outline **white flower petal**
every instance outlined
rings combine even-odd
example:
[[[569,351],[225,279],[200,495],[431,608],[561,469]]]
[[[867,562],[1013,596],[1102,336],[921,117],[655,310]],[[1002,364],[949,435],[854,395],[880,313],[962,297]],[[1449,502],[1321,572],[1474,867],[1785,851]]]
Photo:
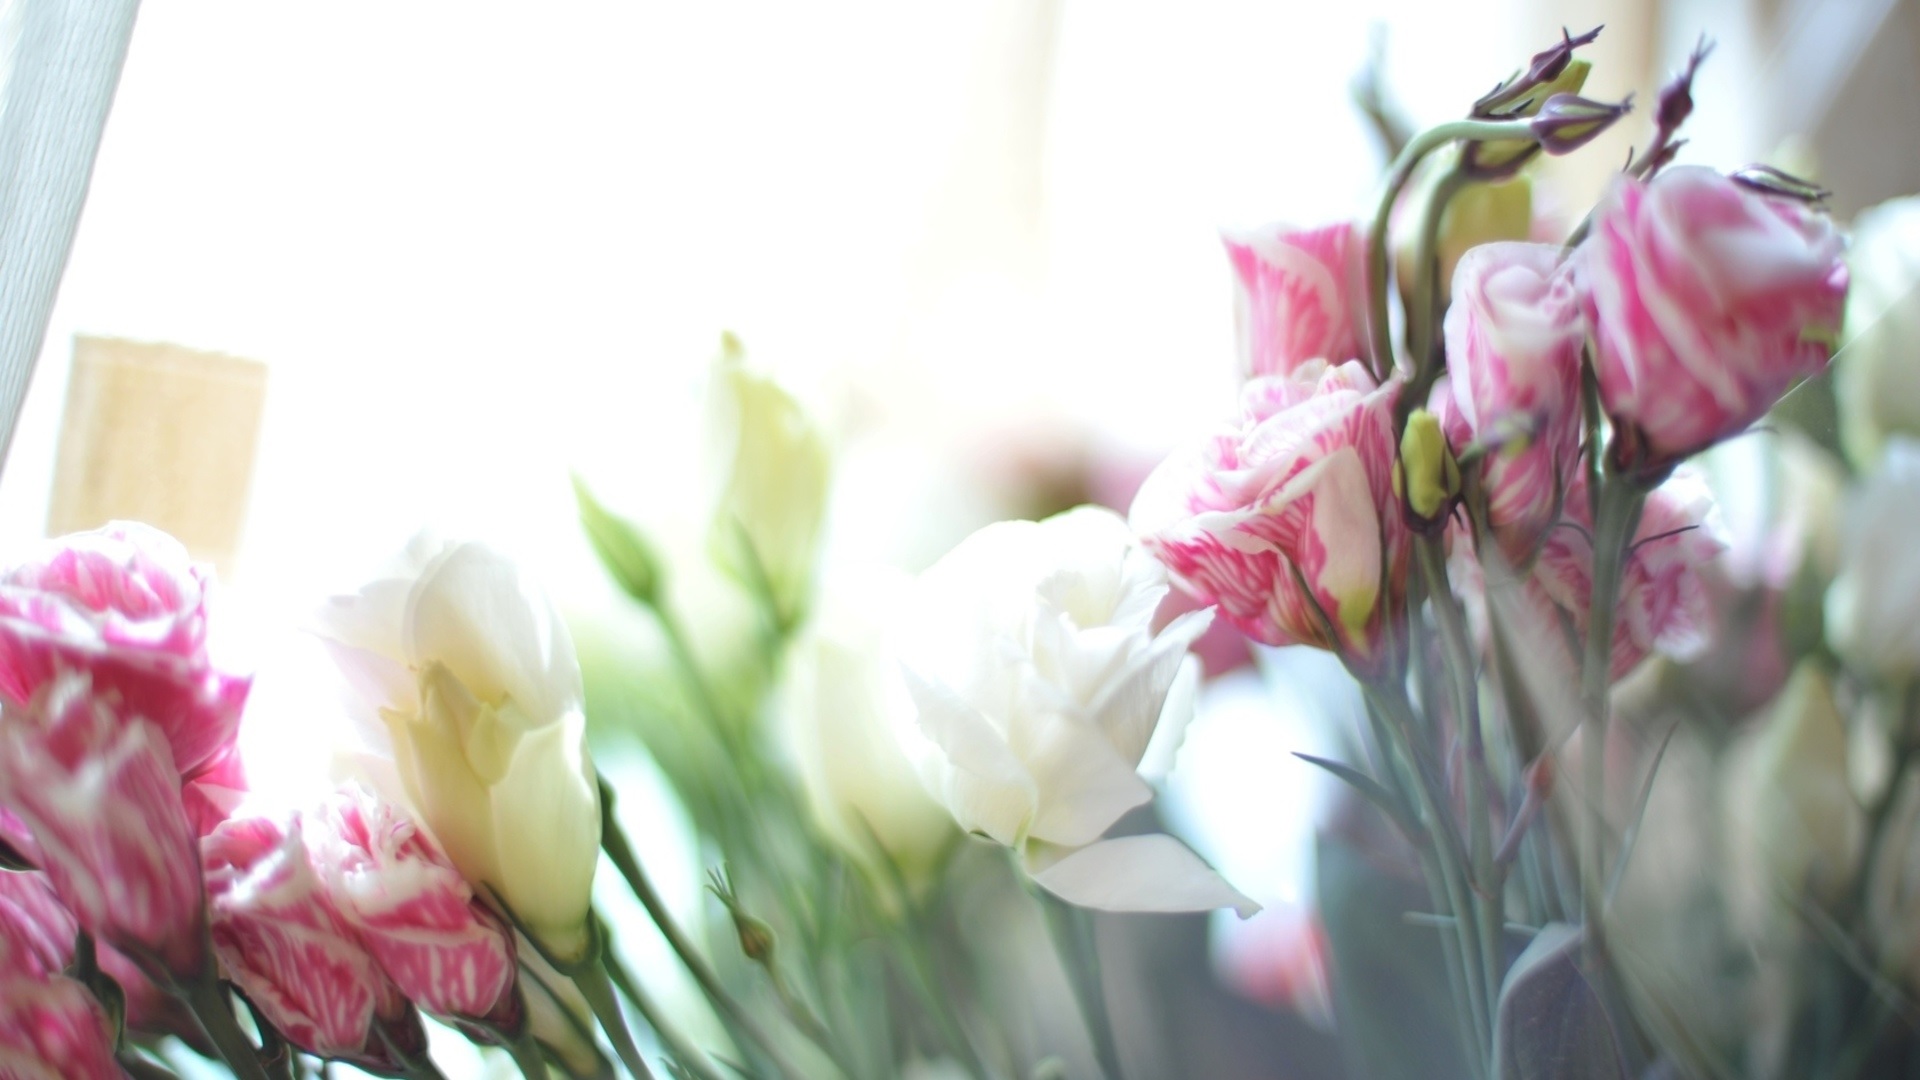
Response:
[[[1231,907],[1244,919],[1258,912],[1261,906],[1231,886],[1186,845],[1166,834],[1148,834],[1101,841],[1062,855],[1044,851],[1029,860],[1029,872],[1037,883],[1070,903],[1099,910],[1133,912],[1186,912]]]

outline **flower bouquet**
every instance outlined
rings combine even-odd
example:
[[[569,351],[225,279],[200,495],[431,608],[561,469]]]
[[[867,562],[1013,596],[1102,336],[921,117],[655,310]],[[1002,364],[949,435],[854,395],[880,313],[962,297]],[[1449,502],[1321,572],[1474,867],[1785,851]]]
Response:
[[[1763,165],[1728,174],[1678,161],[1702,47],[1654,99],[1653,135],[1577,223],[1535,220],[1534,162],[1578,151],[1630,110],[1580,96],[1595,32],[1556,41],[1452,121],[1416,135],[1371,101],[1391,161],[1371,220],[1228,234],[1242,384],[1222,423],[1161,462],[1122,511],[1089,505],[983,527],[919,573],[820,567],[833,456],[821,427],[729,337],[712,372],[711,499],[691,545],[616,513],[575,480],[583,531],[626,605],[619,627],[563,618],[524,566],[487,544],[420,535],[363,587],[318,604],[306,630],[331,659],[351,739],[321,798],[279,807],[240,753],[241,734],[281,722],[219,656],[211,574],[161,531],[124,522],[10,555],[0,592],[0,1077],[309,1077],[348,1067],[381,1076],[499,1075],[813,1078],[1320,1075],[1505,1078],[1890,1075],[1920,1052],[1920,773],[1920,558],[1910,548],[1920,501],[1911,320],[1912,212],[1891,207],[1859,222],[1874,274],[1850,295],[1845,241],[1816,185]],[[1318,901],[1304,954],[1330,999],[1319,1026],[1238,999],[1211,974],[1200,912],[1261,910],[1157,813],[1154,786],[1209,694],[1198,652],[1222,637],[1325,652],[1344,672],[1318,717],[1339,754],[1300,755],[1338,792],[1319,839]],[[708,879],[697,900],[655,882],[671,817]],[[1856,337],[1837,395],[1822,375],[1846,332]],[[1842,431],[1799,418],[1838,396]]]

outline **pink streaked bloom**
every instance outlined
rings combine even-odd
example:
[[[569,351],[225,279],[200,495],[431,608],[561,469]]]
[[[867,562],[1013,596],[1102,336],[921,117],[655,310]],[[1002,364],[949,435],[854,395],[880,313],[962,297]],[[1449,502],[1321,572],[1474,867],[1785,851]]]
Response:
[[[89,672],[98,692],[119,694],[130,713],[154,722],[165,733],[182,776],[192,776],[231,744],[251,681],[213,670],[206,651],[206,599],[211,571],[191,562],[179,543],[157,529],[119,521],[101,529],[52,540],[42,556],[16,566],[0,577],[0,697],[21,706],[63,670]]]
[[[7,1080],[120,1080],[124,1075],[115,1059],[107,1018],[101,1006],[80,983],[62,976],[41,977],[10,970],[0,977],[0,1078]]]
[[[1613,677],[1618,680],[1654,651],[1678,659],[1691,659],[1706,646],[1711,630],[1711,603],[1699,569],[1725,549],[1712,494],[1697,475],[1682,471],[1647,496],[1623,572],[1616,611],[1611,665]],[[1584,479],[1577,479],[1567,497],[1567,522],[1579,527],[1557,527],[1543,543],[1529,587],[1568,615],[1582,639],[1587,626],[1592,584],[1591,532]]]
[[[210,901],[213,943],[224,975],[234,982],[292,1044],[322,1057],[378,1066],[394,1064],[381,1032],[406,1047],[422,1045],[425,1037],[417,1016],[333,906],[310,860],[298,819],[239,818],[226,821],[201,842],[201,855]]]
[[[42,867],[68,910],[98,939],[184,979],[203,970],[204,905],[193,836],[180,796],[179,778],[166,741],[155,725],[120,714],[115,697],[97,694],[86,674],[65,674],[0,727],[0,797],[30,829],[41,852]]]
[[[1523,566],[1559,515],[1567,475],[1577,463],[1581,433],[1580,362],[1586,329],[1569,276],[1560,272],[1560,249],[1553,245],[1501,241],[1472,248],[1461,258],[1453,279],[1453,301],[1443,321],[1453,416],[1458,421],[1448,433],[1457,453],[1476,441],[1491,448],[1482,466],[1489,522],[1507,560]]]
[[[206,836],[235,813],[249,792],[243,762],[236,746],[231,746],[207,764],[201,773],[183,785],[182,794],[184,804],[197,836]]]
[[[38,872],[14,873],[0,872],[0,971],[46,976],[60,973],[71,962],[79,926],[73,916],[62,904],[46,876]]]
[[[1292,229],[1278,224],[1222,236],[1235,276],[1235,315],[1242,373],[1249,377],[1286,375],[1314,358],[1335,364],[1367,356],[1366,239],[1359,227],[1349,221],[1312,229]]]
[[[493,1026],[510,1030],[518,1025],[514,988],[516,955],[505,925],[475,899],[471,888],[436,845],[406,813],[357,787],[332,795],[308,823],[313,852],[335,907],[400,991],[426,1012],[449,1019],[483,1019]]]
[[[1591,235],[1575,256],[1574,270],[1595,342],[1595,366],[1603,405],[1616,424],[1616,462],[1625,469],[1655,472],[1745,428],[1769,409],[1795,381],[1824,369],[1840,330],[1848,282],[1843,239],[1827,217],[1801,202],[1763,195],[1701,166],[1666,169],[1650,182],[1618,179],[1596,212]]]
[[[1251,637],[1268,645],[1307,644],[1336,651],[1354,672],[1369,677],[1393,669],[1402,651],[1396,625],[1403,613],[1410,534],[1390,482],[1395,455],[1391,413],[1401,384],[1376,385],[1361,363],[1353,361],[1334,367],[1316,361],[1287,376],[1252,379],[1242,390],[1239,417],[1229,429],[1167,459],[1148,479],[1132,504],[1131,525],[1178,582]]]

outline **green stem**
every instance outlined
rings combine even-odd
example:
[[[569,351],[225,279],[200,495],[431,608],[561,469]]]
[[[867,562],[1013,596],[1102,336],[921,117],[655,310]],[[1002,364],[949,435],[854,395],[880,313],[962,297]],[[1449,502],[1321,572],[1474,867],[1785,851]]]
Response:
[[[616,1052],[634,1080],[652,1080],[653,1075],[633,1040],[604,968],[598,964],[586,964],[571,974],[572,980],[587,1002],[612,1043]]]
[[[670,1022],[664,1012],[625,967],[610,946],[604,952],[603,961],[607,973],[615,986],[633,1005],[635,1009],[653,1030],[670,1056],[700,1080],[721,1080],[720,1076],[709,1064],[705,1055]]]
[[[1456,163],[1439,177],[1423,210],[1415,244],[1414,263],[1415,279],[1406,291],[1409,304],[1406,334],[1412,369],[1409,385],[1399,396],[1395,411],[1395,433],[1404,431],[1407,418],[1415,408],[1424,407],[1434,383],[1445,369],[1444,357],[1434,354],[1435,324],[1442,291],[1449,283],[1439,280],[1437,251],[1439,230],[1446,210],[1454,195],[1469,182]]]
[[[1529,122],[1523,121],[1458,121],[1440,125],[1422,132],[1404,147],[1394,163],[1371,225],[1368,267],[1370,344],[1374,373],[1382,382],[1390,376],[1394,368],[1388,312],[1388,232],[1393,207],[1421,160],[1435,150],[1451,142],[1467,140],[1483,141],[1533,139]],[[1423,358],[1414,357],[1416,365]]]
[[[973,1080],[987,1080],[989,1074],[984,1062],[955,1015],[941,985],[928,949],[928,935],[924,933],[920,918],[909,909],[909,916],[899,937],[899,944],[907,959],[907,974],[926,1014],[931,1017],[949,1051],[956,1055]]]
[[[178,990],[177,994],[193,1012],[236,1080],[268,1080],[255,1049],[240,1028],[223,987],[215,975],[211,971]]]
[[[524,1080],[549,1080],[549,1074],[544,1056],[529,1026],[516,1036],[502,1039],[501,1044],[508,1053]]]
[[[1610,710],[1608,698],[1617,600],[1628,549],[1646,493],[1628,477],[1608,476],[1597,502],[1587,635],[1581,673],[1581,692],[1587,727],[1582,739],[1589,821],[1582,876],[1588,951],[1595,960],[1605,959],[1603,892],[1606,876],[1605,754]]]
[[[1501,931],[1504,921],[1504,874],[1495,863],[1490,808],[1490,781],[1477,694],[1476,662],[1464,613],[1448,579],[1440,539],[1423,536],[1416,539],[1416,554],[1426,583],[1449,673],[1457,729],[1465,735],[1467,744],[1466,793],[1472,872],[1475,894],[1484,1000],[1496,1002],[1504,976]]]
[[[1100,1067],[1110,1080],[1123,1080],[1124,1076],[1105,995],[1093,921],[1090,913],[1036,888],[1056,950],[1071,984]]]
[[[1453,916],[1466,990],[1465,1000],[1471,1037],[1467,1048],[1477,1075],[1489,1075],[1488,1051],[1491,1044],[1492,1014],[1483,981],[1465,976],[1466,967],[1481,956],[1478,921],[1469,917],[1473,910],[1472,894],[1465,884],[1466,862],[1458,837],[1442,809],[1445,789],[1430,764],[1423,759],[1416,744],[1415,717],[1402,685],[1392,679],[1381,679],[1364,685],[1368,696],[1388,719],[1408,759],[1422,817],[1432,842],[1433,862],[1437,867],[1447,909],[1438,914]]]
[[[649,880],[613,812],[614,794],[610,785],[601,777],[600,784],[603,824],[601,846],[663,936],[730,1028],[765,1054],[783,1075],[799,1080],[804,1075],[787,1061],[772,1038],[726,990],[717,975],[682,930]]]

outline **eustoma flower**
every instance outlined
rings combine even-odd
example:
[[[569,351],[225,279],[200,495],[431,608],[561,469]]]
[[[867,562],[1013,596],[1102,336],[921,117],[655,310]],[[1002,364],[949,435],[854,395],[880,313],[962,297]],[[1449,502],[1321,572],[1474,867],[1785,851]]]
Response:
[[[1716,507],[1704,483],[1692,472],[1682,472],[1648,494],[1624,563],[1614,623],[1611,663],[1612,678],[1619,679],[1654,651],[1682,660],[1696,656],[1709,640],[1711,606],[1698,569],[1724,549]],[[1549,533],[1534,568],[1533,582],[1584,637],[1590,612],[1592,555],[1585,483],[1577,474],[1566,499],[1567,523]]]
[[[1758,193],[1700,166],[1666,169],[1650,182],[1619,178],[1595,214],[1592,234],[1576,255],[1575,269],[1595,344],[1594,364],[1603,405],[1616,426],[1615,455],[1621,468],[1654,473],[1746,427],[1772,406],[1794,381],[1824,369],[1840,328],[1848,280],[1841,237],[1825,215],[1800,202]]]
[[[242,818],[227,821],[202,842],[202,859],[211,901],[213,942],[224,972],[292,1044],[319,1056],[378,1066],[398,1065],[389,1042],[409,1055],[424,1051],[424,1035],[416,1015],[332,905],[312,864],[297,819]]]
[[[1253,379],[1242,389],[1240,418],[1230,429],[1166,460],[1145,482],[1131,509],[1132,525],[1177,581],[1251,637],[1268,645],[1309,644],[1337,652],[1350,669],[1367,678],[1394,670],[1405,650],[1397,628],[1403,615],[1410,536],[1391,485],[1395,451],[1391,414],[1399,383],[1378,386],[1359,362],[1332,367],[1313,362],[1284,377]]]
[[[1337,363],[1366,355],[1366,240],[1357,225],[1345,222],[1313,229],[1293,229],[1277,225],[1222,236],[1235,276],[1235,313],[1242,372],[1251,377],[1286,375],[1314,358]]]
[[[125,1075],[115,1061],[106,1015],[90,993],[78,981],[58,975],[38,977],[17,970],[0,974],[0,1076],[10,1080],[116,1080]]]
[[[1482,470],[1489,524],[1510,563],[1524,564],[1559,515],[1567,476],[1574,468],[1580,447],[1580,354],[1585,328],[1569,279],[1559,272],[1558,246],[1503,241],[1472,248],[1461,260],[1453,279],[1453,300],[1444,324],[1452,410],[1458,430],[1450,433],[1459,452],[1470,442],[1481,442],[1488,451]]]
[[[498,1028],[511,1029],[518,1025],[514,994],[515,955],[507,929],[474,899],[471,888],[426,835],[403,812],[355,787],[332,795],[308,821],[309,843],[333,906],[401,992],[425,1011],[442,1018],[483,1020]]]
[[[126,702],[95,692],[87,675],[65,674],[43,690],[26,709],[0,724],[0,802],[12,807],[34,834],[48,878],[82,927],[122,951],[181,980],[191,980],[202,971],[204,926],[203,897],[194,837],[181,801],[179,778],[161,730],[138,715],[125,714]]]
[[[75,919],[62,905],[45,875],[37,872],[0,872],[0,970],[43,976],[60,973],[71,961],[78,929]]]
[[[596,775],[585,742],[582,677],[568,630],[551,604],[516,565],[499,552],[478,543],[437,544],[423,538],[411,545],[396,573],[366,586],[357,596],[335,598],[321,616],[321,632],[340,646],[335,656],[383,719],[406,797],[456,868],[483,895],[504,904],[539,943],[564,961],[584,958],[589,945],[590,888],[599,852],[600,816]]]
[[[901,659],[925,740],[909,745],[927,788],[963,828],[1013,848],[1036,883],[1073,904],[1110,910],[1185,911],[1231,906],[1248,915],[1257,908],[1176,839],[1160,834],[1101,839],[1123,813],[1150,800],[1153,792],[1136,770],[1157,725],[1183,725],[1192,705],[1192,686],[1179,684],[1183,667],[1197,676],[1186,651],[1210,620],[1204,612],[1188,613],[1155,634],[1151,620],[1167,589],[1165,571],[1136,544],[1123,521],[1109,511],[1084,507],[1040,522],[1001,522],[976,532],[916,579],[902,616]]]
[[[101,529],[53,540],[41,556],[10,569],[0,581],[0,697],[21,706],[63,670],[90,673],[96,692],[118,694],[128,711],[146,718],[164,733],[181,776],[192,776],[231,746],[250,680],[216,671],[208,657],[206,603],[211,572],[192,562],[176,540],[148,526],[116,522]]]

